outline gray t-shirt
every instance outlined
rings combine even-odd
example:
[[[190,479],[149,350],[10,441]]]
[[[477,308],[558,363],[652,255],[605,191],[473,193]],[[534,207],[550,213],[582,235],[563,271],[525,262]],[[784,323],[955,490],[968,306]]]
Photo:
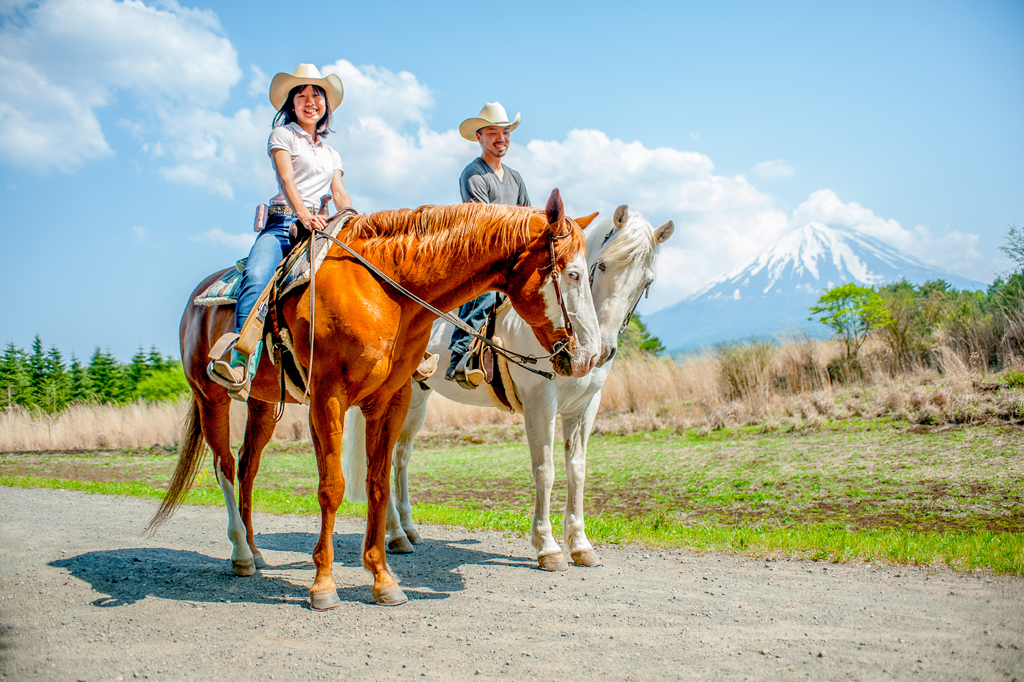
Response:
[[[495,173],[482,158],[478,157],[465,168],[460,177],[460,191],[463,202],[474,202],[523,206],[531,206],[524,182],[518,172],[504,165],[504,177],[500,181]]]

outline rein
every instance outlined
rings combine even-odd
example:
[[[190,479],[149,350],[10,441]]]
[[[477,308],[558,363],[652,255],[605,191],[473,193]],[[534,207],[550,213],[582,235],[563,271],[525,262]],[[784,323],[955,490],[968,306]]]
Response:
[[[565,234],[559,235],[549,232],[548,244],[551,260],[552,280],[565,323],[564,328],[569,338],[554,344],[552,353],[544,356],[524,355],[497,345],[454,315],[441,311],[406,288],[387,275],[357,252],[325,231],[317,229],[313,230],[313,234],[325,237],[345,251],[379,278],[385,281],[400,293],[435,315],[489,346],[497,353],[526,370],[551,380],[555,377],[552,373],[536,369],[528,366],[536,363],[540,360],[550,358],[562,351],[571,342],[577,342],[574,331],[561,291],[556,266],[555,241],[571,235],[571,226]],[[311,270],[311,281],[314,276]]]

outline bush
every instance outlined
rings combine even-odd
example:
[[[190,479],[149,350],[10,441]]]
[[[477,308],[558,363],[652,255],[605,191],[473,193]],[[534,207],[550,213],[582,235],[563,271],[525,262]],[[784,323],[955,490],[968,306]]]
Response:
[[[190,388],[187,382],[180,363],[174,363],[173,365],[151,374],[137,385],[138,396],[142,399],[149,402],[158,402],[175,401],[180,397],[189,393]]]
[[[770,381],[768,369],[774,358],[777,348],[774,342],[752,338],[748,342],[715,344],[715,352],[720,362],[720,376],[723,388],[723,394],[730,400],[767,395]]]

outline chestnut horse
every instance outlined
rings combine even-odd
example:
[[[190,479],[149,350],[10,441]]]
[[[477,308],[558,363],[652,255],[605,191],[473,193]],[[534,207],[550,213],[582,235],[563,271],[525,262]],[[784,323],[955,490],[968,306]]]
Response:
[[[490,289],[505,292],[547,352],[561,346],[552,359],[556,373],[583,377],[595,364],[601,352],[600,332],[587,279],[583,230],[595,216],[574,221],[565,217],[561,198],[555,189],[545,210],[495,205],[468,204],[387,211],[352,218],[339,238],[400,284],[440,310],[450,310]],[[435,315],[398,292],[341,249],[334,245],[316,275],[313,364],[305,368],[309,383],[310,426],[319,474],[318,499],[321,510],[321,531],[313,555],[317,575],[309,593],[312,608],[329,609],[340,604],[332,573],[334,521],[345,487],[341,464],[343,420],[347,409],[359,405],[366,417],[368,515],[362,562],[373,575],[372,595],[378,604],[403,604],[407,599],[386,565],[384,542],[392,451],[410,403],[410,379],[426,348]],[[215,471],[229,511],[228,535],[233,544],[232,561],[236,574],[249,575],[265,563],[253,541],[251,494],[262,451],[274,430],[273,405],[281,396],[276,372],[265,351],[248,400],[248,420],[239,459],[239,501],[234,501],[235,461],[229,444],[229,398],[225,390],[206,376],[207,354],[215,341],[232,327],[233,306],[198,307],[191,302],[218,275],[210,275],[194,292],[182,318],[180,332],[184,370],[193,392],[176,470],[162,505],[150,525],[154,529],[177,509],[203,461],[205,440],[213,450]],[[309,288],[281,300],[280,313],[291,334],[298,362],[306,363],[309,350]],[[575,333],[570,335],[556,294],[553,273],[561,273],[562,299]]]
[[[593,371],[581,378],[558,376],[551,382],[513,366],[508,370],[523,408],[525,430],[530,451],[535,494],[531,533],[539,568],[546,570],[568,570],[568,562],[552,532],[550,516],[552,486],[554,481],[555,417],[561,415],[567,488],[563,520],[563,541],[574,565],[597,566],[601,560],[586,535],[583,504],[588,442],[601,399],[601,390],[611,370],[619,336],[641,297],[653,282],[659,246],[671,236],[675,227],[671,220],[656,229],[638,213],[621,204],[611,218],[590,225],[585,231],[592,294],[602,334],[602,357]],[[470,405],[493,406],[484,389],[468,390],[435,376],[424,382],[430,390],[413,390],[409,411],[393,455],[394,483],[387,516],[387,549],[393,553],[409,553],[421,539],[413,521],[408,472],[416,435],[426,418],[428,397],[435,390],[451,400]],[[366,458],[361,439],[363,420],[359,409],[350,410],[345,421],[343,472],[352,485],[345,494],[352,501],[366,501],[357,482],[366,479]],[[538,353],[540,348],[516,312],[504,308],[498,312],[495,331],[507,348],[522,353]],[[441,354],[441,364],[448,362],[451,324],[437,320],[427,349]]]

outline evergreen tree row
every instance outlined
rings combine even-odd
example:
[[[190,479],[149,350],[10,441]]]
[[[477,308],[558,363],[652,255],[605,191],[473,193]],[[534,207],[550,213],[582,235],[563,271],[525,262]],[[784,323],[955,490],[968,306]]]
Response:
[[[0,356],[0,405],[5,408],[17,405],[50,413],[58,412],[73,403],[100,403],[123,404],[140,399],[150,401],[173,400],[190,391],[179,361],[162,355],[153,346],[148,352],[140,347],[128,364],[120,363],[112,354],[97,347],[88,363],[84,365],[73,353],[68,364],[55,346],[46,350],[37,334],[28,353],[9,342]]]

